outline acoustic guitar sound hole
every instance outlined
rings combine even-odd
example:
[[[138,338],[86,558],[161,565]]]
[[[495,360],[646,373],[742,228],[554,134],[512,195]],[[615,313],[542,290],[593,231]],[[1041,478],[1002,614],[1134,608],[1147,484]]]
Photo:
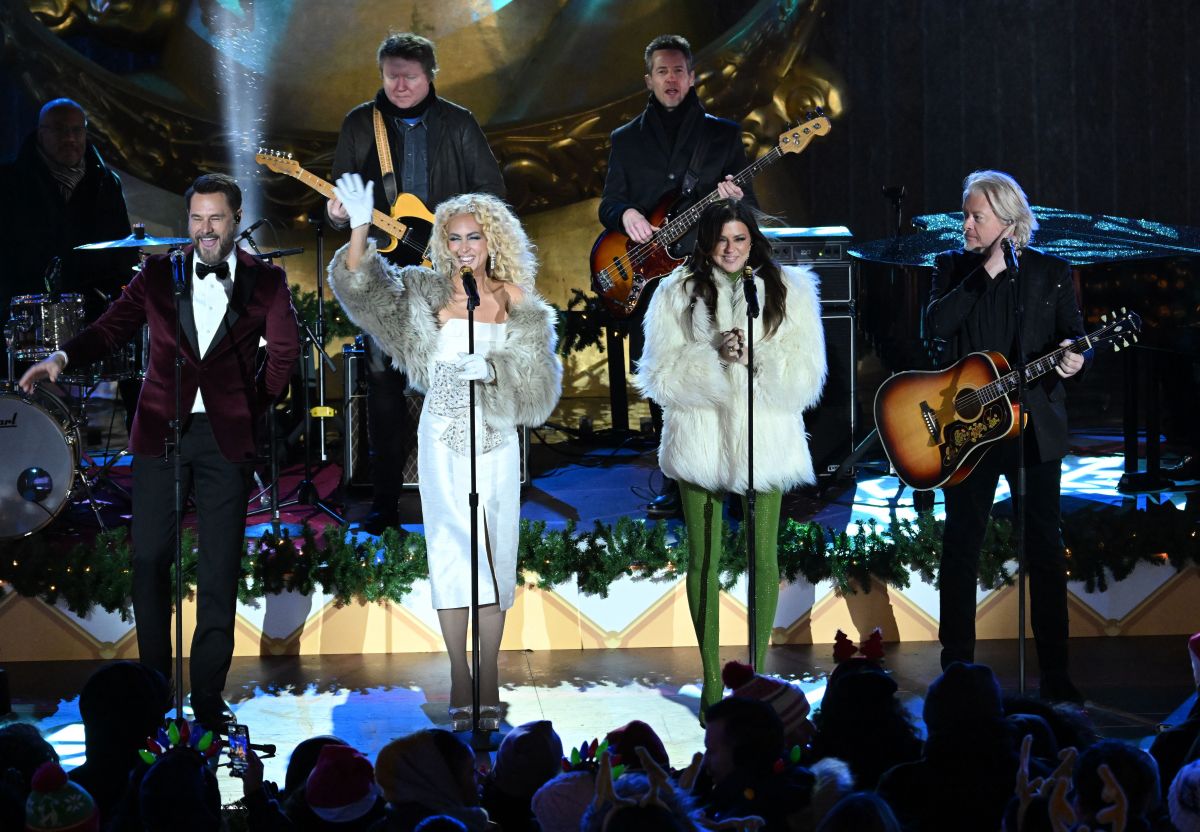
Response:
[[[978,418],[982,409],[976,390],[972,389],[965,389],[958,391],[955,397],[955,409],[960,418],[965,421],[972,421]]]

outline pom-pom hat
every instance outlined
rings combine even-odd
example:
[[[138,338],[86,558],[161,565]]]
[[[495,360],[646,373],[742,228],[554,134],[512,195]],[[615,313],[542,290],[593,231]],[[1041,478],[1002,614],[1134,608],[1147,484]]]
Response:
[[[69,780],[66,773],[57,762],[50,761],[42,764],[34,773],[31,783],[31,791],[26,802],[26,832],[96,832],[99,828],[99,817],[94,800],[83,787]]]

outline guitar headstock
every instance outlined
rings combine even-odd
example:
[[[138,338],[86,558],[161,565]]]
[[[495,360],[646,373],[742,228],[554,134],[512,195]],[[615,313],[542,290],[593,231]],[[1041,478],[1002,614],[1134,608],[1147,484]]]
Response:
[[[302,170],[300,164],[294,160],[293,154],[265,148],[260,148],[254,159],[259,164],[263,165],[274,172],[296,177]]]
[[[1114,352],[1132,345],[1137,342],[1142,323],[1140,316],[1135,312],[1130,312],[1123,307],[1111,314],[1111,321],[1109,314],[1101,315],[1100,320],[1104,326],[1094,332],[1089,337],[1094,344],[1111,344]]]
[[[797,153],[802,151],[815,137],[827,135],[831,128],[830,120],[819,110],[808,113],[807,120],[786,130],[779,135],[778,147],[782,153]]]

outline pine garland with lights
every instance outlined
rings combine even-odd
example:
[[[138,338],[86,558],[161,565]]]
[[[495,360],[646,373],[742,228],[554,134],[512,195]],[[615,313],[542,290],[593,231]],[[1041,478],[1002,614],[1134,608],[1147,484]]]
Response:
[[[247,539],[238,599],[248,603],[272,593],[291,591],[309,594],[320,588],[340,606],[354,602],[401,601],[428,572],[425,537],[390,528],[379,539],[333,525],[320,532],[305,524],[299,537]],[[598,521],[583,531],[573,521],[555,531],[542,521],[521,520],[518,548],[518,582],[548,588],[574,581],[582,594],[605,597],[618,578],[662,581],[680,578],[687,570],[687,532],[681,523],[651,522],[625,517],[608,526]],[[924,513],[913,520],[893,520],[884,530],[872,519],[845,532],[789,519],[781,525],[778,554],[781,577],[788,581],[831,582],[839,594],[869,591],[874,581],[902,589],[909,585],[911,572],[936,586],[943,523]],[[129,621],[132,556],[126,527],[102,531],[89,543],[68,544],[48,533],[0,543],[0,595],[12,591],[53,604],[60,602],[81,618],[98,606]],[[1139,510],[1096,504],[1064,516],[1064,536],[1070,579],[1083,582],[1087,591],[1106,590],[1110,582],[1124,580],[1140,563],[1171,564],[1177,571],[1200,563],[1200,540],[1196,516],[1167,503]],[[1007,519],[991,519],[987,529],[980,561],[980,587],[993,590],[1012,583],[1013,529]],[[745,569],[745,543],[738,524],[726,525],[720,582],[728,590]],[[195,531],[184,529],[184,580],[190,594],[194,586],[198,554]]]

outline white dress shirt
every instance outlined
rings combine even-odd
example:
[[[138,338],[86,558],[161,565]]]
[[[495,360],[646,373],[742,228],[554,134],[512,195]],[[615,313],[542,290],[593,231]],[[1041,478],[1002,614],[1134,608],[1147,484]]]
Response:
[[[226,259],[229,269],[229,278],[221,279],[215,274],[210,274],[201,279],[196,273],[196,267],[199,263],[198,258],[193,257],[192,292],[192,302],[198,346],[202,358],[211,346],[215,334],[226,314],[233,287],[233,276],[237,273],[236,246]],[[195,400],[191,409],[192,413],[205,413],[205,407],[201,393],[198,388]]]

